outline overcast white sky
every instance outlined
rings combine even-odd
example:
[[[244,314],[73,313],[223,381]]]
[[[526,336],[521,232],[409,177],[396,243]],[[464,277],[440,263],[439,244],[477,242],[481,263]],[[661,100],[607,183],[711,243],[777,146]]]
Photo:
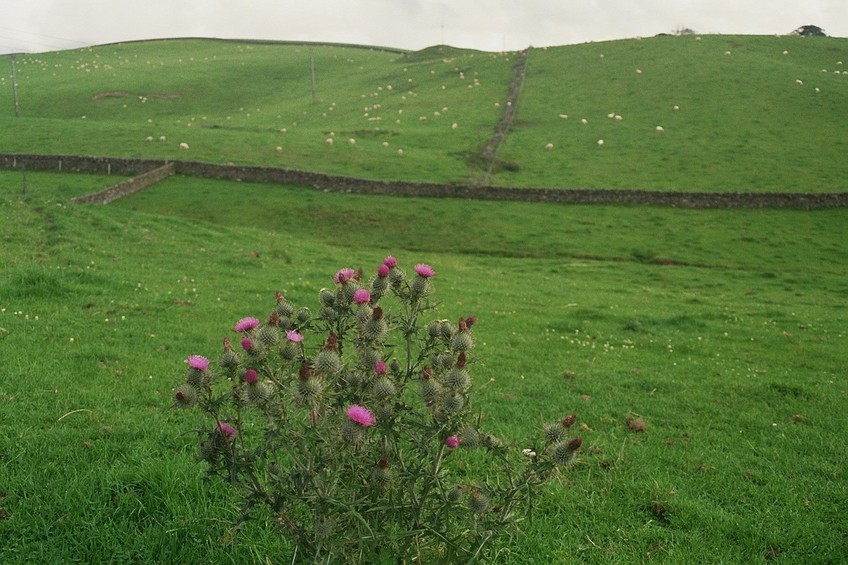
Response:
[[[655,35],[685,26],[701,33],[770,35],[787,33],[803,25],[812,24],[823,28],[831,36],[848,37],[848,0],[296,0],[0,0],[0,53],[47,51],[129,40],[174,37],[211,37],[341,42],[418,49],[441,43],[489,51],[516,50],[532,45],[537,47]]]

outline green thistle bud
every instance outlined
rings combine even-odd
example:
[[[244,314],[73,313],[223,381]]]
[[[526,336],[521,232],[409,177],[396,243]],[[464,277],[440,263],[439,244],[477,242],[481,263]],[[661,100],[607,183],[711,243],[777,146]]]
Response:
[[[382,400],[394,396],[396,393],[396,388],[393,382],[388,377],[380,377],[374,380],[372,387],[372,394],[378,399]]]
[[[365,438],[365,428],[350,420],[345,420],[341,427],[341,437],[347,442],[355,444],[360,444],[364,442]]]
[[[439,326],[439,330],[441,337],[448,339],[454,334],[456,330],[451,323],[447,320],[441,320]]]
[[[498,438],[492,435],[488,434],[482,438],[482,442],[483,446],[490,449],[494,449],[498,448],[503,447],[503,442]]]
[[[313,524],[313,531],[315,538],[321,540],[329,538],[334,533],[334,524],[333,520],[325,516],[319,516],[314,517]]]
[[[324,375],[334,375],[339,372],[342,366],[341,359],[337,351],[333,349],[323,349],[316,354],[313,363],[314,369],[318,372]]]
[[[559,421],[555,423],[547,424],[543,429],[543,434],[547,443],[553,444],[559,442],[565,438],[567,430]]]
[[[355,388],[359,386],[362,382],[362,378],[358,373],[354,372],[348,372],[344,377],[344,382],[347,386]]]
[[[329,321],[333,321],[338,318],[338,314],[334,307],[327,306],[323,306],[319,312],[319,316],[322,320]]]
[[[469,498],[468,505],[469,509],[476,514],[483,514],[488,510],[490,502],[490,497],[480,492],[474,491]]]
[[[293,360],[297,358],[300,354],[301,348],[299,343],[286,340],[283,344],[280,350],[280,356],[284,359],[289,360]]]
[[[431,405],[437,401],[441,388],[438,382],[429,377],[426,378],[422,376],[421,382],[421,396],[426,405]]]
[[[298,379],[296,387],[296,396],[299,401],[303,403],[312,403],[320,397],[323,390],[323,384],[319,379],[312,377],[305,379]]]
[[[294,311],[294,307],[289,303],[285,301],[276,303],[274,311],[280,316],[281,320],[283,317],[290,318]]]
[[[440,322],[435,320],[430,322],[427,326],[427,330],[429,337],[436,338],[440,337]]]
[[[364,324],[371,319],[373,311],[372,307],[367,304],[361,304],[356,310],[356,319],[359,324]]]
[[[320,291],[319,295],[322,306],[327,307],[333,307],[336,301],[335,294],[332,290],[324,288]]]
[[[391,285],[396,286],[405,279],[405,273],[401,268],[396,267],[391,269],[388,278]]]
[[[444,353],[434,354],[430,356],[430,361],[433,368],[437,373],[441,373],[453,367],[454,363],[454,356],[450,353],[446,352]]]
[[[391,362],[390,361],[389,370],[394,374],[396,374],[400,372],[401,368],[400,363],[397,358],[393,358]]]
[[[272,347],[278,344],[280,339],[279,331],[277,327],[269,325],[265,325],[259,329],[257,336],[257,340],[263,347]]]
[[[197,390],[208,384],[211,379],[211,377],[207,371],[189,367],[187,374],[186,382]]]
[[[373,484],[379,488],[384,488],[393,480],[393,473],[387,458],[382,455],[377,464],[372,472],[372,476],[371,476]]]
[[[455,503],[460,501],[462,499],[463,491],[459,486],[456,486],[450,490],[447,494],[447,499],[451,502]]]
[[[417,276],[412,280],[410,287],[411,292],[415,296],[424,296],[430,293],[432,289],[432,286],[428,278]]]
[[[466,331],[467,332],[458,332],[452,336],[451,341],[451,348],[455,351],[466,351],[471,349],[473,345],[473,341],[472,337],[470,333]]]
[[[475,428],[468,426],[462,430],[459,436],[461,440],[461,446],[464,448],[473,448],[479,446],[480,442],[480,438],[479,433]]]
[[[444,385],[456,391],[465,392],[470,388],[471,380],[468,371],[463,368],[453,367],[444,375],[443,380]]]
[[[362,327],[362,334],[363,338],[369,341],[382,341],[388,333],[388,328],[385,320],[381,318],[379,320],[371,318]]]
[[[389,402],[390,403],[380,404],[374,407],[374,414],[377,420],[383,422],[389,422],[393,420],[396,414],[395,408],[393,404]]]
[[[460,394],[455,392],[451,392],[444,395],[441,400],[441,407],[447,412],[452,414],[460,411],[465,406],[465,398]]]
[[[290,318],[286,316],[279,316],[277,325],[280,329],[285,330],[289,329],[293,326]]]
[[[305,324],[310,320],[311,316],[311,311],[306,307],[301,307],[297,312],[296,317],[297,321],[301,326]]]
[[[194,405],[197,400],[197,391],[195,387],[187,383],[181,385],[175,390],[173,400],[174,398],[174,406],[178,408],[188,408]]]
[[[553,458],[556,463],[560,465],[567,465],[573,462],[575,453],[582,443],[582,439],[576,438],[570,441],[561,441],[554,446],[553,454]]]
[[[371,291],[372,297],[378,298],[382,296],[388,289],[389,285],[389,281],[388,277],[378,277],[380,276],[374,278],[371,282]]]
[[[377,362],[382,360],[382,355],[380,351],[373,348],[367,347],[360,350],[361,363],[364,367],[371,368],[375,366]]]
[[[269,400],[273,394],[273,388],[271,384],[266,382],[256,382],[252,384],[248,384],[245,389],[246,398],[250,403],[262,405]]]
[[[220,367],[226,369],[232,369],[238,366],[239,362],[239,358],[237,353],[232,349],[227,348],[222,354],[218,362]]]

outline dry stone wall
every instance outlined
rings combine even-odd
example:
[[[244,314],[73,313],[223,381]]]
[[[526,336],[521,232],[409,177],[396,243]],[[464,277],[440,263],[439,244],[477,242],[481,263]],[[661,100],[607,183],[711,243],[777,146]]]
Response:
[[[384,181],[338,176],[284,168],[226,165],[186,161],[167,162],[150,160],[72,156],[20,155],[0,154],[0,168],[20,168],[24,166],[29,170],[46,170],[129,175],[137,175],[169,165],[173,174],[203,178],[309,186],[325,191],[348,192],[402,196],[410,196],[584,204],[611,204],[650,205],[685,208],[795,208],[810,209],[848,206],[848,192],[820,193],[683,192],[612,189],[513,188],[393,181]]]

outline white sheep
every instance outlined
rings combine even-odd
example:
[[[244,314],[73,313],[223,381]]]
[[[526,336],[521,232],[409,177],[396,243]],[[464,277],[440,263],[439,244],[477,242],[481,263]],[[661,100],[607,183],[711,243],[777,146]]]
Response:
[[[451,129],[454,129],[458,128],[458,123],[454,122],[451,127],[453,128]]]
[[[622,121],[623,119],[624,118],[620,115],[616,114],[614,117],[615,120],[618,121]]]
[[[568,115],[566,114],[559,114],[559,118],[568,120]]]
[[[402,148],[400,148],[397,150],[397,154],[400,156],[402,156],[404,153]]]
[[[159,137],[159,141],[161,142],[165,142],[166,140],[166,136],[163,135]]]
[[[151,136],[147,136],[146,139],[147,142],[151,142],[153,141],[153,137]]]
[[[665,131],[663,127],[664,126],[659,125],[655,128],[657,132],[662,133]]]
[[[383,147],[388,147],[389,145],[390,144],[386,141],[385,141],[381,143]]]
[[[333,144],[333,140],[330,136],[329,138],[325,139],[325,144],[329,146],[332,146]]]
[[[800,86],[803,85],[803,81],[799,79],[796,79],[795,83]]]
[[[179,148],[182,150],[187,150],[189,149],[189,145],[187,143],[183,142],[182,141],[179,145]]]
[[[283,150],[282,146],[276,146],[275,150],[278,152],[282,152]]]
[[[586,118],[582,118],[584,119],[581,119],[581,124],[586,125],[588,124],[588,120]]]
[[[604,141],[603,139],[599,139],[597,142],[598,147],[599,146],[603,146],[604,145]]]
[[[356,144],[356,140],[354,138],[350,138],[348,141],[350,145],[354,145]]]
[[[553,148],[554,147],[552,143],[547,143],[545,147],[546,150],[551,151]]]
[[[674,111],[679,111],[680,108],[679,105],[674,105],[673,107]]]

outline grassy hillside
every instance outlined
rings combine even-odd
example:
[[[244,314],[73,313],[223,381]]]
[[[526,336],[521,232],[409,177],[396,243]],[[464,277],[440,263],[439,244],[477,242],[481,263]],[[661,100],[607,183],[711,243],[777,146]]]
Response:
[[[535,518],[498,558],[500,563],[577,562],[843,562],[848,556],[843,510],[848,502],[845,468],[846,386],[846,225],[845,211],[738,210],[726,211],[429,200],[318,193],[314,190],[175,178],[114,206],[70,206],[66,199],[112,179],[28,173],[28,193],[22,197],[19,172],[0,174],[0,346],[4,376],[0,381],[0,561],[7,563],[90,562],[289,563],[292,551],[262,516],[240,528],[233,527],[238,505],[218,482],[203,485],[192,445],[195,414],[168,410],[172,388],[182,380],[187,353],[214,355],[233,321],[248,315],[264,316],[279,289],[294,303],[315,307],[318,292],[340,266],[370,268],[391,252],[404,264],[427,261],[438,269],[434,281],[445,318],[474,313],[478,318],[473,371],[478,401],[490,430],[517,442],[543,423],[574,411],[583,428],[584,447],[577,465],[548,491]],[[640,416],[647,430],[630,429],[626,420]]]
[[[369,178],[476,183],[484,177],[485,164],[477,158],[503,114],[516,56],[436,47],[409,54],[354,47],[247,43],[207,40],[171,40],[113,45],[16,57],[21,117],[15,119],[10,79],[0,76],[0,152],[72,153],[282,166]],[[695,190],[843,191],[848,170],[844,157],[848,76],[848,40],[836,38],[705,36],[648,38],[531,50],[517,115],[490,182],[497,185]]]

